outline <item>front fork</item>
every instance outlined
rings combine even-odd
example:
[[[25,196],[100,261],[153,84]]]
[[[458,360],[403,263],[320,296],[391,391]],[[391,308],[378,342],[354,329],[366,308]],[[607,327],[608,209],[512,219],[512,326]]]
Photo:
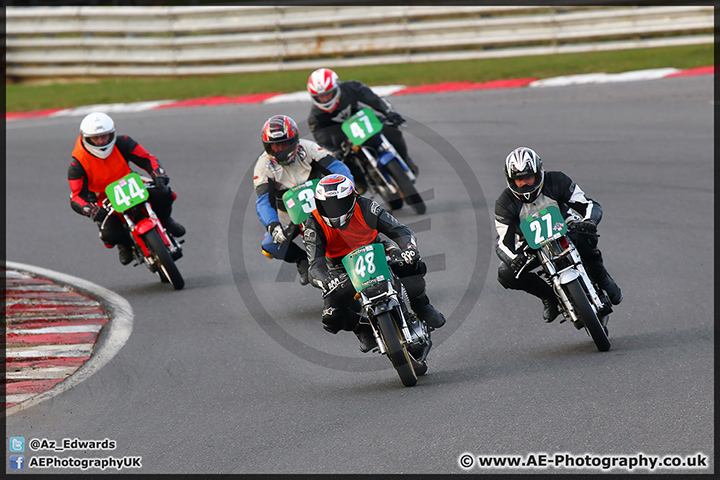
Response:
[[[416,177],[394,147],[383,134],[379,134],[380,141],[379,148],[376,150],[381,154],[376,157],[368,147],[361,147],[361,150],[383,184],[377,186],[388,190],[390,194],[398,194],[398,190],[396,186],[389,177],[389,175],[385,169],[385,165],[381,163],[378,159],[384,152],[390,153],[393,158],[397,160],[412,182],[416,182]]]
[[[394,295],[396,292],[390,287],[391,290],[383,295],[387,297],[381,303],[373,305],[373,301],[378,297],[368,298],[361,294],[363,310],[366,312],[364,318],[375,317],[381,313],[387,312],[394,313],[400,317],[400,331],[402,336],[401,341],[404,345],[408,346],[417,341],[411,333],[408,323],[403,314],[399,303]],[[369,323],[372,329],[380,354],[385,354],[387,350],[375,322],[371,321]]]
[[[555,293],[561,301],[565,308],[566,316],[569,316],[574,325],[579,329],[583,327],[572,304],[569,300],[561,285],[568,283],[576,278],[580,278],[585,290],[591,301],[591,305],[599,319],[605,306],[603,302],[599,297],[585,269],[578,252],[575,248],[572,248],[569,253],[573,261],[573,265],[559,272],[555,271],[554,264],[550,260],[544,250],[540,250],[541,261],[552,282]]]

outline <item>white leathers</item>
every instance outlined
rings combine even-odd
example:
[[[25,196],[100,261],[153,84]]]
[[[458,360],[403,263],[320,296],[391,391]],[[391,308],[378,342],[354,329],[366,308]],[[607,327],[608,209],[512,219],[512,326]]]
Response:
[[[254,168],[253,187],[256,188],[271,179],[283,190],[289,189],[308,180],[311,173],[312,168],[311,164],[328,156],[329,152],[312,141],[304,139],[300,139],[295,156],[295,160],[289,165],[282,166],[272,161],[268,154],[264,152],[260,155]]]

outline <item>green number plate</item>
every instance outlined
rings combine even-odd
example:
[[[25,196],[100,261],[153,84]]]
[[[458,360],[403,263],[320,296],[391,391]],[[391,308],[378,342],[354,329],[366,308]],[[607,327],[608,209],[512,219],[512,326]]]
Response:
[[[341,128],[346,135],[354,145],[360,146],[368,139],[382,130],[383,125],[370,108],[363,108],[343,123]]]
[[[304,222],[316,207],[314,197],[315,189],[320,180],[318,179],[309,180],[290,189],[284,193],[282,198],[289,216],[291,220],[294,224],[299,225]]]
[[[354,287],[358,292],[374,284],[390,279],[390,271],[386,260],[385,251],[383,244],[378,243],[365,246],[355,250],[344,257],[342,261]]]
[[[140,176],[137,173],[133,172],[118,180],[108,185],[105,191],[115,211],[122,212],[139,204],[149,199],[149,194]]]
[[[567,232],[567,227],[559,208],[552,205],[528,217],[521,221],[521,230],[531,249],[537,249],[548,242],[563,235]]]

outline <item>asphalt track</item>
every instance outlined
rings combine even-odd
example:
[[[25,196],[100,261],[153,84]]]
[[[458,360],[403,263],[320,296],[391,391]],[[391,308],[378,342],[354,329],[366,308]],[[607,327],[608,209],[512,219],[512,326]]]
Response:
[[[319,291],[291,282],[293,272],[262,256],[258,246],[264,230],[256,218],[249,172],[260,149],[259,130],[267,116],[283,112],[297,119],[306,135],[307,103],[250,105],[114,114],[119,132],[129,134],[162,160],[179,195],[174,216],[187,227],[185,255],[178,263],[187,283],[183,291],[174,291],[141,267],[121,267],[116,252],[104,249],[93,224],[69,209],[66,171],[80,118],[18,120],[7,124],[7,259],[66,273],[98,284],[128,299],[135,314],[132,336],[116,356],[99,371],[72,389],[7,418],[7,436],[43,439],[111,439],[118,443],[113,451],[27,452],[27,460],[36,455],[83,458],[142,456],[142,473],[602,473],[599,469],[526,468],[521,470],[460,468],[460,455],[520,455],[567,452],[573,455],[707,455],[709,469],[658,470],[653,473],[714,473],[714,304],[713,75],[629,83],[402,96],[392,101],[409,121],[405,135],[421,171],[417,186],[428,196],[428,213],[420,217],[403,208],[396,217],[417,229],[421,252],[431,265],[427,287],[434,304],[448,315],[448,325],[435,333],[429,372],[413,388],[403,388],[386,358],[360,354],[353,334],[330,335],[321,329]],[[538,150],[548,170],[564,170],[604,208],[600,244],[608,268],[623,289],[625,299],[610,319],[611,351],[599,353],[587,335],[567,324],[543,324],[539,299],[505,290],[497,283],[492,209],[504,183],[501,166],[507,153],[521,144]],[[50,468],[42,473],[81,472],[77,469]]]

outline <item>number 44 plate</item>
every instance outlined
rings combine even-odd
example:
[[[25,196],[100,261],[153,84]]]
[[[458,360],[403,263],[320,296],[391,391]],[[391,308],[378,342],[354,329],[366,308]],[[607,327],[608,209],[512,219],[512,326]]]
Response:
[[[110,184],[106,188],[106,194],[116,212],[122,212],[139,204],[145,201],[149,198],[149,194],[140,176],[137,173],[133,172]]]

